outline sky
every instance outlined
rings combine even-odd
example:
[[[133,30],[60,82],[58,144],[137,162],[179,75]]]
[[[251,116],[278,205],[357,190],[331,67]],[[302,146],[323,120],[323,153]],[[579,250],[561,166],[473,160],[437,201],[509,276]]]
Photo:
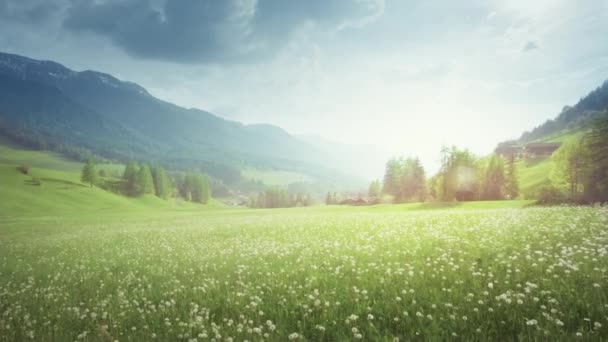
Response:
[[[268,123],[278,125],[293,134],[318,135],[337,142],[376,145],[384,156],[419,156],[428,168],[436,167],[441,146],[445,144],[468,148],[481,155],[491,152],[498,142],[513,138],[551,118],[608,79],[608,0],[512,0],[410,1],[404,0],[99,0],[0,0],[0,51],[20,54],[37,59],[54,60],[76,70],[92,69],[109,73],[121,79],[139,83],[157,97],[183,106],[204,109],[226,118],[246,123]]]

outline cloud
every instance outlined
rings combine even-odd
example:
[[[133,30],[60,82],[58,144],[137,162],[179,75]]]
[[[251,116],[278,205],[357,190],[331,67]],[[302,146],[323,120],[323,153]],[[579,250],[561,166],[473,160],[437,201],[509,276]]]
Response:
[[[537,42],[535,41],[528,41],[524,46],[522,49],[523,52],[528,52],[539,48],[539,46]]]
[[[42,0],[24,0],[20,1],[0,0],[0,19],[13,22],[19,22],[31,24],[39,23],[47,20],[53,17],[59,13],[62,7],[62,1],[53,2]]]
[[[315,28],[320,31],[359,26],[378,16],[383,10],[383,0],[318,0],[296,1],[272,0],[186,0],[161,2],[149,0],[108,0],[103,2],[75,2],[67,11],[63,27],[75,33],[91,33],[107,37],[130,55],[138,58],[171,61],[181,63],[226,63],[247,61],[271,56],[287,44],[296,31],[305,26]]]

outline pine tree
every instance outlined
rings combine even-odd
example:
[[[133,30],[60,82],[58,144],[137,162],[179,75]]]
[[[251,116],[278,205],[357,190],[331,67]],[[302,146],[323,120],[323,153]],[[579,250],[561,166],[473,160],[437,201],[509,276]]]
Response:
[[[391,159],[386,163],[385,168],[385,172],[383,180],[383,187],[382,192],[389,195],[397,197],[399,193],[400,173],[399,175],[400,162],[395,159]]]
[[[94,162],[90,159],[88,159],[85,164],[82,170],[81,179],[82,182],[89,183],[91,188],[92,188],[96,180],[97,174],[95,170],[95,167]]]
[[[122,177],[125,182],[125,186],[127,194],[131,196],[137,196],[136,181],[138,172],[135,163],[130,161],[127,164],[123,173],[123,177]]]
[[[187,177],[190,188],[190,196],[192,201],[204,204],[207,204],[209,201],[211,196],[208,177],[206,175],[194,174],[189,174]]]
[[[586,148],[588,151],[587,159],[588,169],[588,174],[585,180],[584,199],[588,202],[608,202],[608,109],[595,121],[591,131],[585,136]]]
[[[154,192],[156,196],[164,199],[168,199],[170,195],[171,191],[170,179],[167,177],[165,172],[163,168],[159,166],[151,168],[151,172],[154,186]]]
[[[142,163],[137,174],[136,179],[136,195],[148,194],[152,194],[154,191],[154,185],[151,173],[149,168],[146,163]]]

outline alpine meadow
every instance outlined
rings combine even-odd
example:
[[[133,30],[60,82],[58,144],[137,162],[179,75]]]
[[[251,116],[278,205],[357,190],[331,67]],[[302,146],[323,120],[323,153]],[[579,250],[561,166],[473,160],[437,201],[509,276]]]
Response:
[[[0,341],[608,341],[608,58],[608,1],[507,1],[293,0],[113,0],[91,1],[44,0],[0,0]]]

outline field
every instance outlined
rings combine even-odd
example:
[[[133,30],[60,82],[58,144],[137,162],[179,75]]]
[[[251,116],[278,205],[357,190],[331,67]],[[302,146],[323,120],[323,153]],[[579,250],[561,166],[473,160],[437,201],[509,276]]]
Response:
[[[516,339],[571,340],[578,336],[597,341],[608,334],[608,208],[539,208],[491,209],[461,208],[426,210],[387,206],[367,208],[313,208],[274,210],[215,210],[99,218],[92,216],[4,221],[0,229],[0,340],[110,341],[157,340],[327,340],[395,340],[428,339],[503,340]]]
[[[5,144],[0,151],[0,279],[0,341],[42,340],[47,341],[185,341],[298,340],[321,341],[356,340],[503,340],[526,339],[549,340],[600,340],[608,335],[608,207],[535,207],[533,201],[509,201],[450,203],[417,203],[363,207],[321,206],[306,208],[259,210],[226,207],[216,202],[206,206],[152,197],[128,198],[83,185],[79,180],[80,165],[53,154],[20,150]],[[15,167],[23,162],[32,165],[29,176],[17,172]],[[32,176],[41,180],[41,186],[31,185]],[[107,164],[107,169],[119,173],[120,167]]]

